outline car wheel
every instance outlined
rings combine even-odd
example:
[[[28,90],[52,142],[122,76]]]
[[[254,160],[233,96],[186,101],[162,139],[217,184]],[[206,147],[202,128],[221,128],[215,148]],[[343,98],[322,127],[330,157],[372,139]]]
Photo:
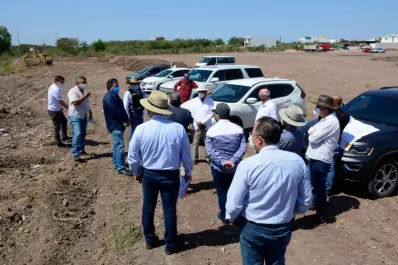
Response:
[[[375,198],[381,198],[389,196],[393,194],[396,189],[397,185],[398,177],[398,162],[392,158],[388,158],[380,162],[380,163],[374,172],[374,176],[372,180],[368,183],[368,190],[371,195]]]
[[[159,84],[157,87],[157,90],[160,90],[160,86],[163,84]]]

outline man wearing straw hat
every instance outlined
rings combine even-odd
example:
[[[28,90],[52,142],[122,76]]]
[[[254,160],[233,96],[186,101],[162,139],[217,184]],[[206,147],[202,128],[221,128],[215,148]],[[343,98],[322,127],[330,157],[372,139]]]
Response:
[[[158,194],[160,192],[164,211],[165,237],[166,247],[164,252],[168,255],[178,252],[177,241],[177,224],[176,207],[180,182],[180,178],[179,171],[181,163],[183,163],[186,182],[191,178],[193,164],[190,152],[190,146],[188,136],[183,126],[168,119],[168,115],[172,115],[172,109],[168,102],[168,97],[164,92],[158,91],[153,91],[148,98],[142,99],[140,101],[143,107],[147,109],[149,115],[151,120],[138,126],[135,131],[129,145],[128,160],[131,171],[135,174],[138,181],[142,181],[143,199],[142,224],[146,242],[146,248],[151,249],[157,246],[159,238],[155,235],[154,218],[154,212],[156,207]]]
[[[123,98],[123,102],[124,108],[130,120],[131,127],[130,128],[130,140],[137,126],[143,123],[143,114],[144,108],[139,101],[146,96],[142,91],[140,87],[141,81],[135,78],[130,78],[132,79],[128,79],[126,83],[130,85],[128,89],[124,94]]]
[[[304,144],[304,133],[297,128],[305,125],[306,121],[304,117],[302,109],[297,106],[291,103],[287,108],[282,108],[284,109],[279,110],[279,115],[281,119],[284,129],[282,133],[280,141],[278,145],[279,149],[296,153],[300,156],[302,148]]]
[[[315,207],[320,225],[326,225],[328,220],[326,185],[326,179],[332,163],[335,151],[338,146],[338,142],[340,134],[340,127],[339,122],[334,111],[337,109],[334,105],[334,101],[332,97],[325,95],[320,95],[318,100],[309,101],[316,105],[315,112],[319,113],[320,121],[308,130],[309,138],[308,137],[309,144],[306,155],[309,159],[308,167],[309,167],[314,188]]]

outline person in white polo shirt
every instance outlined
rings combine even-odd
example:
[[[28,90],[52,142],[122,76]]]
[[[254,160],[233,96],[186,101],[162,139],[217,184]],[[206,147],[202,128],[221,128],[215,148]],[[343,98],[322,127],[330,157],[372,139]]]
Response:
[[[67,120],[63,112],[62,108],[68,110],[68,105],[63,101],[62,97],[61,90],[64,86],[65,78],[59,75],[55,77],[54,82],[48,89],[48,112],[52,120],[54,131],[54,137],[56,145],[60,147],[68,146],[62,142],[64,141],[72,139],[67,136]]]
[[[87,155],[85,148],[85,139],[87,132],[87,120],[92,118],[92,114],[89,101],[90,92],[86,92],[87,86],[87,81],[85,77],[81,76],[76,78],[76,85],[68,92],[69,104],[69,121],[71,125],[72,129],[72,154],[75,161],[79,161],[81,156]]]
[[[263,104],[259,107],[255,120],[256,123],[260,118],[265,117],[270,117],[276,120],[277,121],[279,121],[276,104],[271,100],[270,95],[271,97],[270,92],[268,89],[264,88],[259,91],[259,98],[261,99],[262,103]]]

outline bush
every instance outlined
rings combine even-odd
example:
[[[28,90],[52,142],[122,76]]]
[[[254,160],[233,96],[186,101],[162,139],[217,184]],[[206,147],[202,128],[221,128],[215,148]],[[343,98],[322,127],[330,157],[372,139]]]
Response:
[[[78,53],[79,49],[79,40],[75,38],[61,38],[57,40],[56,45],[60,50],[69,54],[75,55]]]
[[[100,39],[94,42],[93,43],[92,45],[95,52],[104,51],[106,50],[107,46],[105,42],[104,42]]]
[[[244,46],[244,38],[238,37],[233,37],[229,39],[228,44],[231,45],[236,46],[240,46],[238,47]]]
[[[86,51],[87,51],[89,46],[86,41],[84,41],[80,43],[80,50],[85,52]]]
[[[0,54],[2,54],[5,52],[9,51],[11,46],[12,40],[11,35],[8,30],[5,26],[0,25]]]

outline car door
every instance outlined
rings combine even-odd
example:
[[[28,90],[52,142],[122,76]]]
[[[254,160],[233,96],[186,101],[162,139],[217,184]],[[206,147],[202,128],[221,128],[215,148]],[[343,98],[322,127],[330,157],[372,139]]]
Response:
[[[225,77],[225,70],[218,70],[212,75],[210,75],[205,85],[205,87],[211,91],[212,91],[216,88],[217,88],[220,83],[224,83],[226,82]],[[217,82],[212,82],[210,81],[214,78],[218,78],[220,80]]]

